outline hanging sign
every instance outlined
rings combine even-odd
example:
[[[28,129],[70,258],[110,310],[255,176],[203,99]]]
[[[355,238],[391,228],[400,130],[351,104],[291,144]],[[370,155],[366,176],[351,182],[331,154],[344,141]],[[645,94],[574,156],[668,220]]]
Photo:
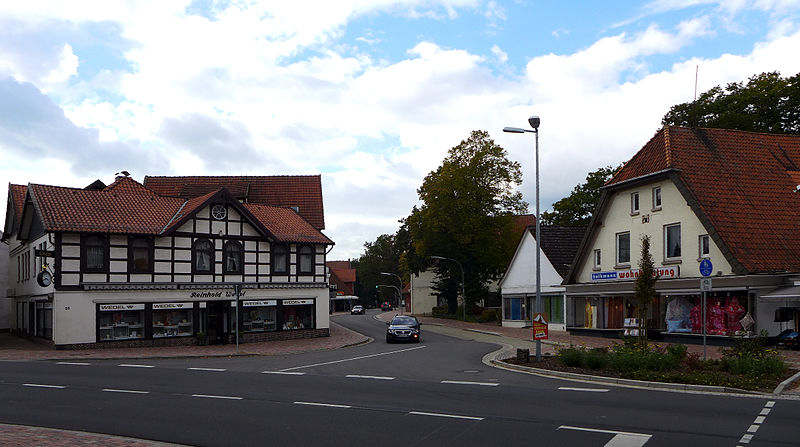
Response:
[[[532,320],[533,324],[533,336],[534,340],[548,339],[549,336],[548,325],[543,313],[535,313]]]
[[[37,257],[50,258],[55,257],[54,251],[53,250],[49,250],[35,249],[34,252],[35,257]]]

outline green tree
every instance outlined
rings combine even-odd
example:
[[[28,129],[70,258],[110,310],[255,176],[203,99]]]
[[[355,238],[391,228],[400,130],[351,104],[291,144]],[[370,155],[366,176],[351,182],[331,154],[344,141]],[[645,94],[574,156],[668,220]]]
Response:
[[[703,93],[694,101],[673,106],[662,119],[662,124],[695,127],[720,128],[772,133],[786,133],[795,134],[800,133],[800,73],[788,78],[781,77],[779,72],[766,72],[750,77],[747,83],[730,83],[724,88],[717,86]]]
[[[450,312],[455,313],[461,281],[461,270],[457,264],[447,261],[431,263],[430,256],[443,256],[458,260],[464,268],[466,300],[468,306],[486,293],[486,284],[503,271],[515,248],[517,239],[513,232],[513,216],[527,211],[527,205],[515,187],[523,182],[520,163],[510,161],[505,150],[494,142],[486,131],[473,131],[468,139],[450,149],[441,166],[427,175],[418,191],[422,204],[414,209],[404,223],[412,242],[404,257],[404,263],[410,270],[417,271],[432,266],[437,277],[434,289],[447,299]]]
[[[552,212],[542,212],[541,223],[547,225],[572,226],[587,226],[595,210],[601,194],[601,188],[622,166],[614,168],[610,166],[602,167],[588,174],[585,182],[574,187],[570,195],[554,203]]]
[[[356,271],[356,283],[354,289],[362,304],[375,304],[375,301],[389,301],[394,302],[397,294],[393,288],[376,288],[376,285],[383,284],[398,286],[397,279],[387,276],[381,275],[381,272],[397,273],[400,259],[404,249],[402,243],[398,243],[398,233],[394,235],[386,234],[378,236],[374,242],[365,242],[364,247],[364,252],[354,264]]]
[[[656,295],[655,284],[659,277],[656,272],[653,259],[650,250],[650,238],[646,235],[642,235],[641,240],[641,257],[638,264],[640,271],[635,283],[635,291],[633,300],[636,304],[637,316],[639,323],[638,331],[639,343],[642,347],[647,345],[647,337],[646,333],[648,310]]]

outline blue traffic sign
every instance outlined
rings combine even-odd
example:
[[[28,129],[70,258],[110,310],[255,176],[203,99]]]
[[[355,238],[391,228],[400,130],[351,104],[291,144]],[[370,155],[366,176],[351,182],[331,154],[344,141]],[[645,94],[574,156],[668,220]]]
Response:
[[[703,259],[700,264],[699,267],[700,272],[702,276],[707,277],[711,275],[713,271],[713,266],[712,262],[708,259]]]

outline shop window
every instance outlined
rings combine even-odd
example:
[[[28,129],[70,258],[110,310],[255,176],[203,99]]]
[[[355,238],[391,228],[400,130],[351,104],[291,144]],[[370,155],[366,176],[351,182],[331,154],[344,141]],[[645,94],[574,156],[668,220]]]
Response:
[[[152,328],[153,338],[159,338],[185,336],[190,336],[193,334],[192,311],[193,303],[188,302],[184,303],[154,303],[152,315],[153,319]]]
[[[283,316],[284,322],[282,326],[282,330],[287,330],[310,329],[314,328],[314,309],[313,300],[284,300]]]
[[[652,210],[655,211],[660,210],[662,206],[661,187],[654,187],[652,190]]]
[[[232,274],[241,274],[243,271],[243,252],[242,245],[236,241],[229,241],[223,246],[224,268],[225,273]]]
[[[275,331],[277,328],[276,322],[277,318],[277,309],[276,305],[277,301],[273,300],[265,300],[263,301],[247,301],[243,302],[243,319],[242,330],[245,332],[256,332]]]
[[[194,242],[192,249],[192,261],[194,273],[209,273],[213,272],[213,268],[215,257],[215,253],[213,243],[207,239],[199,239]]]
[[[593,254],[593,258],[594,262],[593,263],[593,267],[596,269],[600,269],[601,265],[601,249],[594,249]]]
[[[545,311],[548,315],[548,323],[564,324],[564,317],[563,298],[559,296],[550,296],[548,297],[542,297],[545,307]]]
[[[129,269],[131,273],[152,273],[153,269],[153,244],[152,239],[144,237],[134,237],[129,239],[128,246],[128,251]]]
[[[272,269],[273,273],[287,273],[289,269],[288,268],[288,250],[285,245],[279,244],[281,245],[274,245],[272,252]]]
[[[699,258],[706,258],[710,256],[710,240],[709,235],[700,235],[699,238]]]
[[[52,302],[36,302],[36,336],[48,339],[52,339]]]
[[[83,270],[90,272],[104,272],[108,270],[108,252],[109,248],[107,238],[102,235],[85,235],[81,244],[83,252],[82,254]]]
[[[618,233],[616,236],[616,246],[617,250],[616,265],[623,265],[630,264],[630,232],[625,232],[623,233]]]
[[[299,269],[300,273],[313,273],[313,261],[314,255],[312,246],[305,245],[300,247],[299,254]]]
[[[639,213],[639,194],[640,193],[636,192],[631,194],[631,214],[634,215]]]
[[[665,256],[666,260],[675,260],[681,258],[681,228],[680,224],[672,224],[664,227],[664,238]]]
[[[98,326],[98,336],[100,341],[139,339],[144,337],[143,323],[144,321],[144,304],[103,304],[99,305]]]

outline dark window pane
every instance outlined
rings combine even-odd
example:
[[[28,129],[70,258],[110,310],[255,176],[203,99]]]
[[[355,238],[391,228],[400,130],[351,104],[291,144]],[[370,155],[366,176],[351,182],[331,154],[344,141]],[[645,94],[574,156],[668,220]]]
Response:
[[[313,266],[313,251],[311,247],[307,246],[303,246],[300,250],[300,257],[299,261],[300,265],[300,272],[305,273],[311,273]]]
[[[238,242],[232,241],[225,244],[225,269],[227,273],[242,273],[242,247]]]
[[[273,247],[273,257],[272,261],[273,267],[273,271],[277,273],[286,273],[288,270],[288,255],[286,247],[282,245],[278,245]]]

